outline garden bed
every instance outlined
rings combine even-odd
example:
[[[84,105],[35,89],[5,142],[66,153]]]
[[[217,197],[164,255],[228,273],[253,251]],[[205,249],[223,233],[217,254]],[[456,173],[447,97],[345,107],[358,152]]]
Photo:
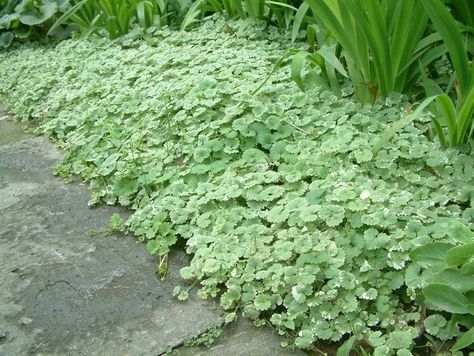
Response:
[[[390,139],[383,135],[413,108],[399,95],[366,106],[315,87],[303,94],[291,80],[286,69],[276,72],[257,95],[250,95],[266,77],[288,46],[288,36],[276,29],[243,21],[227,22],[216,18],[205,21],[198,29],[186,33],[160,29],[150,38],[133,32],[115,42],[99,38],[66,40],[56,45],[25,45],[12,51],[0,53],[0,94],[11,112],[24,120],[35,120],[41,125],[39,130],[66,150],[66,155],[56,171],[62,178],[75,174],[90,182],[91,205],[102,203],[124,205],[136,211],[126,223],[114,218],[111,225],[133,232],[160,260],[159,273],[165,274],[169,247],[181,242],[192,259],[190,265],[180,270],[183,278],[200,282],[200,297],[218,297],[229,322],[239,310],[259,324],[270,323],[299,348],[311,348],[315,341],[342,342],[352,335],[369,343],[375,355],[384,355],[397,350],[400,355],[408,354],[418,338],[425,316],[414,300],[422,281],[420,269],[410,265],[408,253],[424,243],[444,239],[445,233],[432,226],[439,217],[454,217],[468,223],[474,223],[473,195],[474,157],[455,149],[444,149],[427,137],[425,115],[405,126]],[[187,290],[175,290],[179,299],[187,299]]]

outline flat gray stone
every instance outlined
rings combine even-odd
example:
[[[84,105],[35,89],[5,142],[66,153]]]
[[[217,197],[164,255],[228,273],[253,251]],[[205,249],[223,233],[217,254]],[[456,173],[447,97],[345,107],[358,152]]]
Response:
[[[5,144],[27,138],[32,136],[25,132],[23,127],[19,124],[13,121],[13,119],[9,117],[5,111],[0,107],[0,145]]]
[[[112,214],[116,212],[126,215],[128,211],[105,206],[92,209],[87,206],[89,194],[85,184],[67,184],[52,175],[52,169],[62,154],[42,138],[36,137],[0,146],[0,264],[2,268],[0,279],[0,355],[54,354],[65,355],[158,355],[221,323],[219,309],[210,301],[201,301],[192,292],[189,301],[181,302],[171,295],[175,285],[188,286],[179,276],[179,269],[187,263],[183,252],[174,252],[170,257],[168,277],[162,282],[155,275],[157,259],[147,253],[145,246],[131,237],[117,235],[106,237],[105,229]]]
[[[171,356],[211,356],[234,355],[276,356],[302,356],[307,355],[303,352],[295,349],[286,349],[280,346],[282,340],[280,336],[269,327],[262,327],[257,329],[251,322],[246,319],[239,317],[238,321],[228,325],[224,328],[221,334],[210,347],[203,346],[183,347],[178,348],[172,352]]]

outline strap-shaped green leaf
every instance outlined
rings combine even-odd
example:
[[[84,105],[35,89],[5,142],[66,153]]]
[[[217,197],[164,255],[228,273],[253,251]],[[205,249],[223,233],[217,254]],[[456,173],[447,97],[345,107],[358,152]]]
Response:
[[[457,24],[453,17],[449,12],[448,8],[439,0],[421,0],[421,1],[433,24],[444,40],[449,50],[450,57],[459,82],[461,87],[462,95],[466,95],[470,87],[472,79],[470,74],[469,63],[463,37],[460,32]]]
[[[459,118],[458,127],[459,126],[457,139],[459,143],[463,143],[467,141],[467,138],[472,136],[472,134],[474,127],[474,90],[471,90],[463,104],[461,110]]]
[[[58,19],[49,30],[47,34],[48,37],[54,30],[60,26],[66,21],[82,7],[88,0],[82,0],[73,6],[61,16]]]
[[[427,98],[421,102],[415,111],[396,122],[379,140],[374,146],[372,150],[374,154],[378,152],[398,131],[421,115],[422,111],[436,98],[436,96],[432,96]]]
[[[446,122],[448,133],[448,140],[450,145],[458,145],[457,122],[457,116],[455,107],[450,97],[446,94],[440,94],[436,99],[439,108]]]
[[[300,30],[303,21],[306,14],[309,9],[309,5],[308,4],[303,2],[298,9],[295,15],[292,28],[291,37],[292,42],[294,42]]]
[[[306,91],[305,90],[303,79],[303,75],[302,73],[305,61],[307,56],[311,55],[311,54],[305,51],[299,51],[293,58],[291,64],[291,77],[302,91]]]
[[[469,346],[474,343],[474,327],[471,328],[471,329],[466,332],[460,337],[459,337],[454,345],[453,344],[452,350],[455,351],[460,350]]]

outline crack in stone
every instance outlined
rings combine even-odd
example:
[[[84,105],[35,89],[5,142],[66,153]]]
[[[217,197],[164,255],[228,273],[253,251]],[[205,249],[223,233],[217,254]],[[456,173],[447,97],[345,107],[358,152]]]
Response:
[[[54,286],[59,283],[64,283],[78,293],[81,291],[79,290],[75,287],[68,281],[63,279],[60,280],[58,280],[52,283],[48,283],[43,286],[36,294],[36,296],[37,298],[39,294],[46,291],[49,288]]]
[[[49,288],[53,287],[59,283],[63,283],[70,287],[70,288],[76,292],[81,299],[85,299],[84,298],[80,293],[81,291],[72,285],[69,281],[63,279],[59,280],[58,280],[51,283],[47,283],[39,290],[35,293],[35,299],[38,299],[39,295],[42,293],[46,292]],[[41,304],[38,300],[33,306],[33,309],[35,309]]]

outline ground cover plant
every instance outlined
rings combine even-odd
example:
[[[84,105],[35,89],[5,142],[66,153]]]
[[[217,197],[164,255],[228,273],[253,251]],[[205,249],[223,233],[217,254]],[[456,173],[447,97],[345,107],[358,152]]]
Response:
[[[65,178],[74,173],[91,182],[91,203],[122,204],[136,211],[124,225],[161,258],[159,273],[166,273],[166,256],[171,246],[181,241],[193,260],[181,272],[183,278],[200,281],[200,296],[218,298],[230,322],[239,310],[259,323],[270,323],[299,348],[312,349],[321,341],[340,343],[349,339],[375,355],[427,352],[430,345],[424,345],[425,309],[420,306],[420,271],[410,268],[409,252],[418,246],[446,239],[445,232],[434,225],[441,217],[453,217],[472,227],[474,220],[474,158],[467,149],[443,149],[427,135],[428,114],[415,117],[375,150],[381,138],[394,124],[415,108],[396,94],[369,106],[314,87],[303,94],[289,78],[288,69],[269,79],[256,96],[251,95],[288,48],[291,35],[263,24],[251,26],[249,21],[229,22],[213,17],[188,34],[161,29],[143,41],[143,32],[138,29],[114,42],[101,38],[67,40],[53,46],[30,45],[0,54],[0,95],[11,111],[21,118],[39,121],[43,133],[57,141],[67,152],[56,172]],[[461,334],[461,326],[455,325],[447,332],[435,334],[450,347],[449,340]],[[176,291],[180,299],[186,299],[187,291]],[[122,226],[120,219],[114,219],[114,227]]]

